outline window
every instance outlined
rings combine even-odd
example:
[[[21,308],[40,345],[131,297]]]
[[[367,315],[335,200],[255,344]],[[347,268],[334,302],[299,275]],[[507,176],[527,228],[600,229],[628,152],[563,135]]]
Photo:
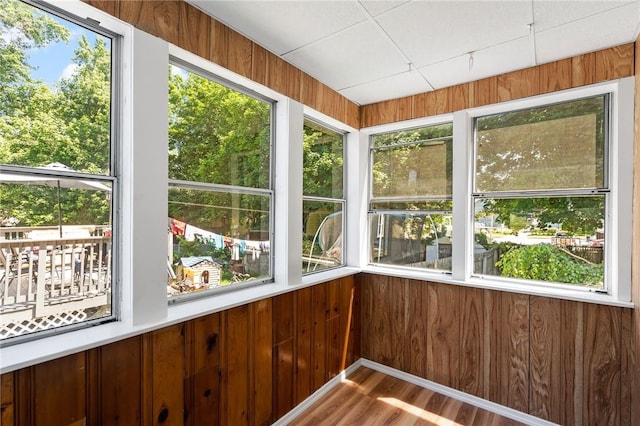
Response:
[[[114,320],[113,287],[114,258],[113,213],[118,187],[118,178],[115,158],[117,115],[113,113],[117,98],[115,59],[118,55],[119,38],[87,21],[13,0],[3,2],[3,12],[0,16],[0,54],[3,58],[0,75],[0,243],[0,338],[9,343],[21,341],[37,332],[39,336],[65,329]]]
[[[520,110],[475,117],[473,201],[477,244],[474,248],[474,274],[497,276],[588,287],[600,291],[606,291],[604,276],[607,233],[605,219],[610,191],[610,180],[608,175],[609,127],[610,98],[608,94]]]
[[[343,165],[344,151],[344,135],[308,119],[304,123],[303,160],[303,274],[340,266],[344,264],[343,249],[343,234],[345,203],[344,196],[344,169]]]
[[[272,204],[271,176],[272,104],[265,100],[238,90],[201,70],[196,70],[188,65],[174,61],[170,68],[169,95],[169,204],[168,233],[169,246],[167,294],[173,301],[183,295],[211,289],[220,289],[245,283],[263,282],[272,278],[270,256]]]
[[[608,303],[627,303],[630,299],[631,221],[633,113],[633,80],[629,78],[616,81],[488,106],[453,112],[453,123],[442,124],[443,116],[417,120],[403,128],[401,123],[364,130],[370,137],[369,193],[368,210],[369,264],[375,267],[394,267],[397,274],[545,295],[552,295]]]
[[[370,162],[369,243],[369,259],[370,263],[430,269],[445,272],[451,270],[452,243],[451,238],[452,224],[452,123],[447,123],[374,135],[370,138]]]

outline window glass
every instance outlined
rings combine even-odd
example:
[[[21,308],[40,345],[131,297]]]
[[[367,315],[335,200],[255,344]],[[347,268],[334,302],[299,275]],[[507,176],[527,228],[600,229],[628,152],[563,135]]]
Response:
[[[311,120],[305,118],[303,134],[303,245],[302,261],[303,273],[309,273],[343,265],[343,227],[344,219],[343,215],[345,203],[344,196],[344,135]]]
[[[529,109],[480,117],[476,123],[476,192],[482,192],[590,188],[602,188],[605,184],[604,164],[605,148],[607,95],[595,97]]]
[[[112,69],[113,39],[100,29],[83,27],[64,18],[15,0],[3,1],[0,19],[0,100],[0,242],[0,340],[63,327],[112,319],[112,229],[113,193],[117,186],[111,159],[113,73]]]
[[[605,163],[607,157],[608,119],[608,94],[567,102],[481,117],[476,119],[476,192],[474,196],[474,274],[497,276],[606,290],[604,277],[605,263],[605,222],[609,191]]]
[[[452,137],[453,127],[451,123],[447,123],[371,136],[371,195],[369,203],[369,214],[370,248],[369,259],[371,263],[430,269],[449,272],[451,268],[452,250]]]
[[[270,188],[271,112],[271,104],[206,77],[173,64],[170,68],[169,95],[169,216],[168,220],[169,240],[168,297],[173,300],[182,295],[204,290],[224,288],[236,284],[269,280],[271,276],[270,250],[272,195]]]

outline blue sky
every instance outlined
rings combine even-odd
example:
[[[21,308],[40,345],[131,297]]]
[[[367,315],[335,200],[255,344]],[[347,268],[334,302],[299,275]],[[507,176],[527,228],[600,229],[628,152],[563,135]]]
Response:
[[[52,15],[46,14],[57,22],[70,30],[70,37],[67,43],[62,42],[52,43],[42,48],[37,48],[31,49],[28,53],[28,63],[35,68],[32,71],[32,77],[36,79],[40,79],[50,86],[51,86],[62,77],[65,72],[71,72],[73,68],[73,64],[72,60],[74,52],[82,35],[86,36],[92,46],[94,45],[96,37],[96,33],[68,21],[65,21]]]

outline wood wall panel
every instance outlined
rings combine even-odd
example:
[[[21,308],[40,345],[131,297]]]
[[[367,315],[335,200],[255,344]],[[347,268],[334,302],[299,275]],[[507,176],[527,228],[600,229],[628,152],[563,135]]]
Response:
[[[633,75],[634,71],[634,51],[635,47],[634,43],[630,43],[623,45],[595,52],[596,58],[595,78],[597,82],[616,79]]]
[[[177,324],[151,333],[151,357],[150,362],[152,371],[151,386],[152,397],[151,420],[153,425],[178,425],[183,424],[183,412],[184,402],[183,398],[184,388],[184,356],[185,352],[184,341],[184,324]]]
[[[502,102],[532,96],[540,93],[538,73],[538,68],[529,68],[504,74],[497,76],[497,88],[498,102]]]
[[[253,45],[252,60],[252,80],[262,85],[266,85],[267,81],[267,57],[272,54],[261,46],[255,44]]]
[[[596,52],[592,52],[571,58],[572,64],[572,81],[573,87],[577,87],[592,84],[596,82]]]
[[[314,286],[312,289],[312,321],[313,327],[312,334],[313,338],[312,355],[313,370],[312,379],[312,392],[318,389],[326,382],[327,372],[327,319],[328,315],[327,298],[327,286]]]
[[[86,417],[86,400],[87,394],[85,377],[86,365],[85,353],[78,353],[34,366],[33,373],[34,386],[32,390],[35,404],[33,417],[34,425],[53,426],[64,426],[84,421]]]
[[[210,48],[211,20],[208,15],[196,8],[190,4],[183,2],[179,2],[179,16],[178,29],[189,28],[189,31],[180,30],[178,36],[179,38],[178,45],[184,49],[206,59],[210,52]]]
[[[180,16],[179,7],[180,1],[155,1],[133,0],[119,1],[119,18],[133,25],[143,31],[163,39],[170,43],[180,46],[180,31],[190,31],[190,26],[180,27],[178,21]]]
[[[14,424],[14,373],[8,373],[0,376],[0,424],[10,425]]]
[[[225,25],[215,20],[211,20],[210,25],[210,50],[209,55],[204,57],[219,65],[226,68],[228,65],[229,39],[229,35],[232,30]]]
[[[449,387],[459,388],[459,362],[460,336],[459,287],[427,283],[428,289],[427,325],[426,329],[427,337],[427,352],[426,356],[428,360],[426,371],[426,378]]]
[[[99,360],[99,392],[95,392],[99,403],[98,415],[96,423],[106,425],[132,425],[141,424],[142,414],[141,400],[142,384],[142,355],[141,351],[142,342],[140,337],[134,337],[117,342],[99,348],[100,355]],[[131,395],[124,399],[123,395]]]
[[[244,77],[251,78],[252,68],[252,61],[253,43],[249,39],[234,31],[229,31],[229,43],[227,68],[232,71]]]
[[[313,329],[312,320],[312,295],[311,288],[309,287],[296,292],[296,326],[297,352],[295,372],[295,403],[299,404],[311,393],[313,365],[312,364],[312,333]]]
[[[547,93],[567,89],[572,87],[572,64],[571,59],[566,59],[542,65],[538,67],[539,80],[539,93]]]
[[[469,83],[469,107],[475,107],[492,104],[498,102],[497,87],[497,77],[491,77],[475,81]]]
[[[254,414],[250,424],[257,425],[271,425],[273,417],[272,404],[273,395],[272,390],[273,376],[272,371],[263,367],[270,365],[272,360],[272,347],[273,308],[272,299],[265,299],[251,304],[251,311],[253,319],[252,327],[253,333],[253,349],[252,362],[249,368],[254,371],[253,380],[249,393],[250,399],[250,412]]]
[[[623,374],[632,363],[633,350],[623,342],[630,341],[632,310],[623,308],[474,288],[462,287],[368,274],[361,274],[363,357],[388,365],[391,360],[380,347],[392,339],[393,327],[378,324],[389,324],[388,312],[403,310],[407,319],[404,344],[399,347],[405,361],[404,371],[450,386],[559,424],[635,424],[630,401],[634,394],[626,390],[632,383],[632,375]],[[394,292],[406,294],[406,299],[399,298],[382,306],[378,304],[379,293],[388,294]],[[420,359],[426,363],[425,372],[420,374]],[[378,335],[368,337],[374,330]]]
[[[249,423],[248,413],[249,409],[248,395],[249,389],[249,350],[248,346],[249,326],[249,309],[248,304],[223,312],[225,333],[223,350],[225,368],[222,381],[221,418],[221,424],[244,425]]]

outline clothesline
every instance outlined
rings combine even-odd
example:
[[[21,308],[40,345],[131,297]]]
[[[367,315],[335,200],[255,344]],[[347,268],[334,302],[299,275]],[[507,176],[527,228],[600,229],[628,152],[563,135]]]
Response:
[[[174,235],[181,235],[188,241],[199,241],[205,244],[210,244],[213,248],[220,249],[227,248],[231,250],[231,260],[238,260],[248,252],[250,252],[254,258],[259,258],[260,254],[269,251],[270,241],[259,241],[238,239],[211,232],[185,223],[176,219],[169,218],[169,228]]]

